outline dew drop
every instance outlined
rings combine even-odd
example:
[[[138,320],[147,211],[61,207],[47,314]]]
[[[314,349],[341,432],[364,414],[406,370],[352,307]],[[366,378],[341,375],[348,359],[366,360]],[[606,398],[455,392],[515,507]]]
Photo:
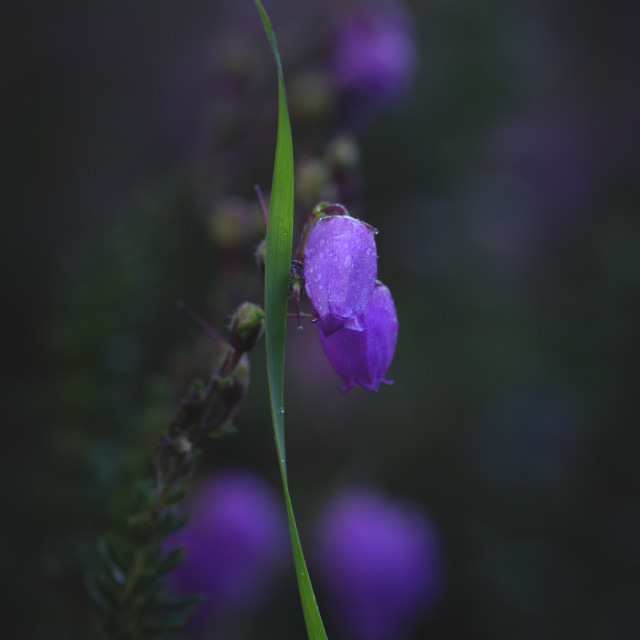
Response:
[[[280,408],[280,413],[283,414],[285,413],[285,409],[282,405]]]

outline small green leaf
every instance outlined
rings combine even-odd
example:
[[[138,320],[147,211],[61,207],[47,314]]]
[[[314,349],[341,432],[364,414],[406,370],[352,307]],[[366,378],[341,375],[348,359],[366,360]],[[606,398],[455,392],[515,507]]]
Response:
[[[127,519],[127,529],[129,538],[133,545],[140,546],[147,544],[151,540],[152,534],[151,522],[147,513],[135,513]]]
[[[106,540],[100,539],[97,544],[98,551],[109,571],[108,575],[112,578],[115,583],[122,586],[126,581],[126,577],[124,572],[120,566],[116,562],[113,558],[108,544]]]
[[[186,483],[177,486],[177,487],[170,491],[166,499],[166,504],[170,506],[170,505],[174,505],[182,501],[186,496],[188,492],[189,488]]]
[[[173,550],[163,557],[157,566],[157,575],[163,575],[169,572],[179,565],[183,560],[185,551],[183,547],[180,547]]]
[[[95,579],[91,576],[87,576],[85,579],[85,583],[88,593],[104,614],[110,614],[113,609],[113,605],[114,603],[111,598],[106,597],[102,592],[98,586]]]
[[[308,638],[312,640],[326,640],[326,635],[306,566],[291,502],[287,476],[284,431],[284,358],[289,274],[291,259],[293,220],[294,178],[293,145],[282,68],[275,35],[269,19],[259,0],[254,0],[261,17],[277,65],[279,98],[278,127],[266,246],[265,277],[266,347],[271,413],[289,523],[289,527],[299,589]]]

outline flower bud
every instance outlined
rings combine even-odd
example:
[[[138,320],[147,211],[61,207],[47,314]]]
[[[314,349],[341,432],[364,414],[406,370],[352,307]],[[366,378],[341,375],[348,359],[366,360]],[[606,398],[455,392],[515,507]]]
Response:
[[[373,227],[348,215],[332,216],[321,217],[310,229],[304,251],[304,266],[305,290],[315,311],[319,315],[318,325],[322,333],[327,337],[343,327],[359,332],[364,329],[361,318],[373,291],[377,272],[377,259]]]
[[[230,343],[233,348],[239,351],[244,352],[250,351],[254,345],[256,341],[260,339],[264,331],[265,321],[265,312],[261,307],[253,303],[245,302],[237,308],[232,317],[230,325]]]
[[[326,156],[326,163],[335,171],[350,171],[357,170],[359,162],[359,149],[356,140],[351,135],[343,134],[333,139],[327,147]]]
[[[345,384],[340,391],[344,393],[355,384],[372,391],[377,391],[380,382],[392,383],[384,377],[394,355],[398,329],[398,323],[394,303],[388,288],[378,281],[362,317],[363,331],[355,331],[344,326],[328,337],[319,331],[320,340],[326,356],[336,372],[344,379]]]
[[[210,213],[209,218],[209,230],[213,241],[217,248],[224,251],[235,251],[241,249],[254,238],[259,228],[259,218],[255,214],[253,206],[247,201],[241,198],[230,197],[220,199]]]

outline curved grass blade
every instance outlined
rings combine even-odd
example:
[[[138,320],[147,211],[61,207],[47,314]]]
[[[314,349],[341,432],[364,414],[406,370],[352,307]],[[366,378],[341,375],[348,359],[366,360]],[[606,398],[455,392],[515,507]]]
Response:
[[[288,517],[293,554],[304,617],[309,640],[326,640],[326,635],[316,602],[302,550],[291,502],[287,476],[284,434],[284,360],[289,274],[292,244],[294,176],[292,138],[281,63],[276,40],[269,18],[259,0],[254,0],[259,13],[276,61],[278,73],[279,105],[277,141],[269,213],[265,267],[265,296],[267,365],[272,419]]]

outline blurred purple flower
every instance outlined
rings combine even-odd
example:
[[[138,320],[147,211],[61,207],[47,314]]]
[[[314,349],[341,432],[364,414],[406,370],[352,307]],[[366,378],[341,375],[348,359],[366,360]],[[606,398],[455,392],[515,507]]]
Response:
[[[375,490],[352,489],[344,491],[333,498],[321,513],[317,524],[315,556],[318,564],[317,568],[344,636],[352,640],[401,640],[414,622],[432,608],[441,592],[443,581],[442,561],[437,533],[426,515],[415,508],[398,503]]]
[[[319,316],[318,327],[328,337],[343,326],[358,332],[363,330],[362,315],[374,289],[377,271],[377,259],[373,227],[347,215],[332,215],[320,219],[312,226],[305,244],[304,264],[305,290],[314,309]]]
[[[263,595],[267,577],[285,558],[287,543],[287,528],[285,514],[275,494],[258,476],[243,470],[228,470],[211,475],[197,488],[190,505],[190,519],[186,525],[167,540],[167,551],[182,545],[185,549],[185,559],[168,577],[168,584],[178,593],[183,595],[204,594],[207,599],[198,609],[192,621],[194,627],[210,625],[213,619],[218,622],[240,608],[255,603]]]
[[[346,14],[336,30],[332,69],[337,84],[340,89],[361,99],[380,104],[391,102],[399,97],[407,88],[415,70],[417,55],[412,32],[410,18],[401,5],[394,3],[375,6],[361,7]]]
[[[381,382],[393,383],[384,377],[394,355],[397,337],[398,323],[394,303],[389,289],[378,281],[362,317],[363,331],[355,331],[344,326],[329,336],[319,332],[320,339],[326,356],[337,373],[344,379],[345,383],[341,390],[344,394],[355,384],[376,392]]]

